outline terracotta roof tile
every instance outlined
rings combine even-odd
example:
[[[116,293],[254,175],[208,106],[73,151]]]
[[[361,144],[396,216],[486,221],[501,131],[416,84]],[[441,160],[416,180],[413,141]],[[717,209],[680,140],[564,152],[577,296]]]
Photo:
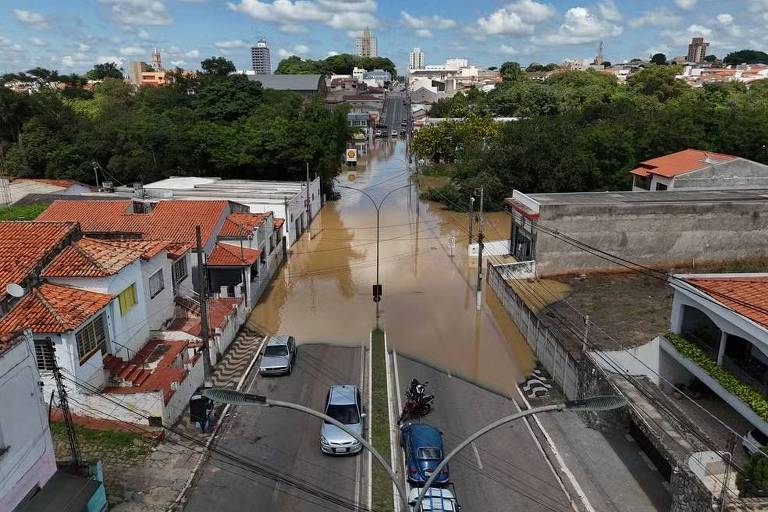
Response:
[[[759,310],[768,310],[768,275],[765,276],[725,277],[709,277],[687,278],[685,280],[702,291],[712,296],[712,298],[743,316],[768,329],[768,313]],[[750,307],[744,304],[749,304],[760,309],[758,310]]]
[[[10,283],[23,283],[36,268],[57,252],[59,246],[69,237],[77,232],[77,224],[69,222],[50,223],[32,222],[0,222],[0,299],[6,295],[6,286]]]
[[[42,277],[106,277],[116,274],[126,266],[142,256],[142,251],[118,246],[95,239],[84,238],[65,248],[42,272]]]
[[[135,233],[148,240],[164,240],[192,245],[196,243],[195,226],[200,225],[204,245],[209,240],[223,215],[229,211],[229,201],[165,200],[159,201],[150,213],[133,213],[132,200],[92,200],[78,201],[56,200],[38,217],[38,221],[62,221],[66,220],[79,222],[83,231],[87,233]]]
[[[55,285],[46,283],[28,293],[0,322],[0,333],[7,333],[26,328],[31,329],[35,333],[62,333],[74,330],[81,326],[84,322],[104,308],[114,299],[111,295],[93,292],[66,286]]]
[[[249,213],[233,213],[228,216],[219,234],[219,237],[234,238],[245,238],[252,234],[253,230],[260,226],[272,212],[268,212],[259,214]]]
[[[143,260],[149,260],[164,250],[168,250],[168,246],[175,248],[180,244],[173,244],[170,242],[158,240],[102,240],[103,243],[117,247],[139,251]]]
[[[281,218],[275,218],[274,223],[274,227],[276,230],[282,228],[283,224],[284,226],[285,219]]]
[[[702,169],[712,164],[705,161],[708,159],[716,163],[733,160],[738,157],[729,155],[692,149],[687,149],[678,152],[641,162],[639,167],[634,169],[630,172],[639,176],[646,176],[653,174],[669,178],[692,171]]]
[[[258,249],[241,248],[237,246],[221,243],[217,243],[213,251],[206,262],[208,266],[249,266],[255,263],[259,258],[262,251]]]

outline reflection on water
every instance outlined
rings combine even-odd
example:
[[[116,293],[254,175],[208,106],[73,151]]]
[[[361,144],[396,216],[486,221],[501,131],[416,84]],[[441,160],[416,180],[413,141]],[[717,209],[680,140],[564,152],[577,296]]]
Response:
[[[485,288],[483,310],[476,312],[475,293],[477,268],[469,266],[467,252],[467,214],[443,210],[439,204],[419,200],[415,186],[390,193],[381,210],[380,277],[384,295],[380,305],[380,325],[386,332],[389,345],[399,352],[493,389],[511,393],[516,381],[533,366],[532,354],[490,288]],[[251,326],[269,333],[290,333],[302,342],[323,342],[345,344],[365,343],[376,322],[372,291],[376,269],[376,213],[371,201],[361,193],[340,188],[342,199],[327,203],[311,226],[311,231],[292,247],[290,258],[248,321]],[[366,155],[363,164],[339,176],[339,183],[365,190],[377,203],[389,192],[409,182],[404,143],[399,141],[377,141],[377,146]],[[486,239],[502,239],[509,223],[502,212],[486,215]],[[452,258],[448,240],[451,235],[456,237],[457,244]]]

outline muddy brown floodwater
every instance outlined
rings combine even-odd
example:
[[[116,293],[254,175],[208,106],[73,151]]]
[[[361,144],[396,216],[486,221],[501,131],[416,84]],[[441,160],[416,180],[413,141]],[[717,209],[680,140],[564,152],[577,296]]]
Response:
[[[485,287],[482,311],[476,311],[475,292],[477,268],[469,265],[467,253],[467,214],[444,210],[441,205],[419,199],[414,185],[391,193],[381,209],[380,280],[383,287],[379,324],[386,331],[388,344],[400,353],[489,388],[511,395],[517,381],[533,367],[533,357],[527,345],[490,288]],[[376,309],[371,297],[376,269],[376,214],[370,200],[357,191],[339,188],[342,197],[339,201],[327,202],[311,226],[311,234],[306,234],[290,249],[290,257],[249,319],[249,324],[267,333],[293,334],[300,343],[319,342],[353,345],[367,344],[371,330],[376,324]],[[376,141],[376,145],[358,167],[340,174],[338,184],[363,189],[378,201],[392,190],[410,183],[404,141]],[[486,214],[486,240],[503,239],[509,225],[505,213]],[[454,256],[450,256],[449,238],[453,235],[457,240]]]

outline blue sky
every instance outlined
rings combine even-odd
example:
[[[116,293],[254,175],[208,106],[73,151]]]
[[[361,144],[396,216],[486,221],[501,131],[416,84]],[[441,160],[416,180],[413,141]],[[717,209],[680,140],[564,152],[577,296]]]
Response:
[[[606,59],[616,62],[660,51],[671,57],[685,54],[691,36],[704,36],[711,44],[709,52],[721,56],[738,48],[768,49],[768,0],[638,0],[633,2],[610,0],[425,0],[419,1],[381,0],[0,0],[0,72],[24,70],[38,65],[68,73],[88,70],[95,63],[111,60],[126,66],[129,60],[149,60],[152,47],[161,48],[165,65],[173,64],[190,69],[198,68],[201,58],[221,54],[233,60],[238,68],[249,67],[249,46],[261,36],[269,40],[274,65],[284,56],[295,54],[303,57],[322,58],[333,53],[354,52],[354,36],[369,25],[378,39],[379,54],[391,58],[401,70],[405,68],[410,48],[421,47],[429,64],[438,64],[451,57],[467,58],[474,64],[488,66],[511,60],[522,62],[559,62],[567,58],[593,58],[599,41],[603,39]]]

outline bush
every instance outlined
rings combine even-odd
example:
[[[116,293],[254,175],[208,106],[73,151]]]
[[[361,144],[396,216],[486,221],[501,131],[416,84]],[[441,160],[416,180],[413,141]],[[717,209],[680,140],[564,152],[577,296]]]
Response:
[[[737,486],[740,492],[740,497],[768,497],[768,456],[764,453],[757,452],[753,455],[742,472],[737,475]]]
[[[768,421],[768,400],[758,391],[751,386],[743,383],[728,371],[718,366],[716,362],[693,343],[674,333],[668,333],[664,336],[673,345],[676,350],[699,366],[718,382],[721,386],[734,395],[747,405],[764,420]]]

